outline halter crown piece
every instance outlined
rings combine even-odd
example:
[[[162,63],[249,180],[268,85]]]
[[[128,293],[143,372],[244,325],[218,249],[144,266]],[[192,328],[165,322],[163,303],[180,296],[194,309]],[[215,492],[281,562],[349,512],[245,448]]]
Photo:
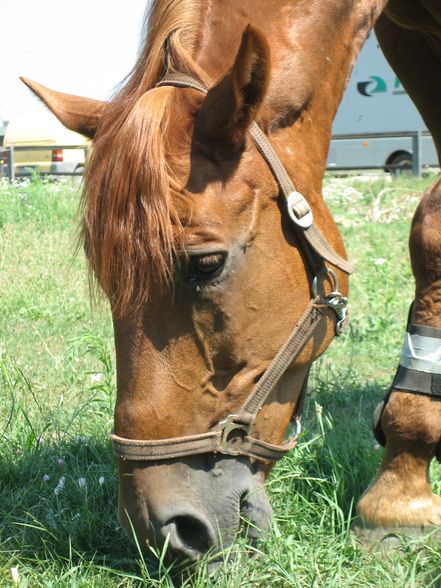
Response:
[[[336,274],[325,266],[326,261],[349,275],[354,271],[354,267],[337,253],[314,224],[312,211],[305,197],[296,190],[286,170],[267,137],[255,121],[250,127],[249,132],[257,148],[269,166],[285,199],[288,214],[297,233],[310,270],[315,277],[311,286],[312,298],[293,330],[255,386],[253,390],[236,414],[229,415],[226,419],[218,423],[215,429],[206,433],[175,438],[155,440],[136,440],[120,437],[112,432],[110,436],[115,454],[124,460],[145,461],[165,460],[206,453],[218,453],[226,455],[243,455],[266,462],[277,461],[295,446],[301,430],[300,420],[307,382],[306,378],[293,415],[296,426],[295,433],[282,445],[271,444],[251,436],[258,413],[279,380],[315,332],[322,319],[327,308],[333,309],[336,320],[336,335],[340,334],[347,321],[347,298],[340,294]],[[171,86],[194,89],[205,93],[209,90],[200,80],[184,74],[168,74],[156,86]],[[323,297],[318,294],[318,280],[328,280],[332,285],[332,293]]]

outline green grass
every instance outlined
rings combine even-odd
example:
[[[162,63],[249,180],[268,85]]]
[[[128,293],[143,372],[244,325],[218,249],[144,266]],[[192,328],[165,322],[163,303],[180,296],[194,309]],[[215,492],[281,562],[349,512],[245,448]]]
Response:
[[[170,575],[162,563],[159,573],[153,573],[119,527],[116,516],[117,475],[107,436],[111,426],[115,387],[111,320],[105,304],[90,310],[85,264],[81,253],[75,257],[75,231],[79,186],[71,181],[46,182],[34,180],[0,189],[0,588],[12,585],[11,568],[18,566],[21,587],[97,587],[174,586]],[[441,548],[428,542],[403,541],[402,550],[384,559],[359,548],[349,534],[352,507],[373,476],[382,455],[369,430],[373,409],[390,383],[399,356],[408,307],[414,290],[407,252],[407,238],[411,216],[421,194],[432,179],[389,181],[327,178],[325,182],[327,199],[343,231],[351,259],[356,262],[357,272],[351,280],[351,327],[347,335],[335,341],[328,352],[314,366],[304,421],[305,432],[297,450],[277,465],[267,485],[276,516],[271,534],[254,549],[255,557],[249,558],[249,549],[241,538],[228,550],[236,555],[211,579],[205,561],[184,584],[189,586],[248,587],[354,587],[441,586]],[[441,492],[441,467],[432,465],[435,491]]]

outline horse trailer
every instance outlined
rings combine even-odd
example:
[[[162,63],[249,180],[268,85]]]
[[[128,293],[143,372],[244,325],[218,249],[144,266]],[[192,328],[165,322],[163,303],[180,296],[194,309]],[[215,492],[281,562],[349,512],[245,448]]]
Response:
[[[330,147],[327,165],[328,170],[373,169],[384,169],[393,173],[405,169],[412,169],[418,175],[422,167],[437,167],[439,163],[434,143],[420,115],[395,74],[385,59],[373,32],[367,40],[356,63],[333,125],[333,135]]]

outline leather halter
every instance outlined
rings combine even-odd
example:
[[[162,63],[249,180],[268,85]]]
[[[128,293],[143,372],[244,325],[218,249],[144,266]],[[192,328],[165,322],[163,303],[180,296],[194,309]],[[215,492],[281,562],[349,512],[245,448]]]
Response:
[[[295,229],[307,261],[315,276],[312,286],[312,297],[306,309],[291,333],[238,412],[229,416],[209,432],[176,438],[153,440],[136,440],[120,437],[112,432],[111,438],[115,454],[124,460],[145,461],[165,460],[206,453],[220,453],[226,455],[242,455],[264,461],[277,461],[295,446],[300,432],[300,413],[306,386],[305,382],[295,411],[296,431],[283,445],[270,444],[252,436],[253,428],[258,414],[279,380],[313,335],[321,322],[327,308],[331,308],[336,314],[336,334],[340,334],[346,320],[347,298],[340,294],[336,274],[325,266],[325,260],[349,275],[355,268],[336,252],[314,224],[312,211],[305,197],[296,190],[283,165],[267,137],[254,121],[249,130],[253,141],[270,168],[286,201],[287,211]],[[172,86],[195,89],[207,93],[208,89],[201,81],[185,74],[168,74],[156,86]],[[317,280],[330,280],[333,292],[325,296],[318,295]]]

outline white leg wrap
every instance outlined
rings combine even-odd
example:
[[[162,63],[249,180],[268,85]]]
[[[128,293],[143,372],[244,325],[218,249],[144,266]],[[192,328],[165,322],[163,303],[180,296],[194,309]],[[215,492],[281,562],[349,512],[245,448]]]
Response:
[[[400,360],[401,365],[409,369],[432,374],[441,374],[441,339],[433,337],[425,336],[419,334],[406,332],[404,338],[403,348]]]

